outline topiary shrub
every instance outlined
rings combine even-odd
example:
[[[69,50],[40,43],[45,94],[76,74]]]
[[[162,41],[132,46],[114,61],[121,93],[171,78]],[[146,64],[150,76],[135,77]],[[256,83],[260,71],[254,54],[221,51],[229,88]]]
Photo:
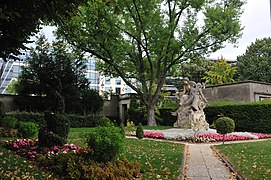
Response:
[[[66,139],[67,139],[69,133],[70,125],[69,120],[66,116],[62,114],[46,113],[45,115],[45,119],[47,123],[47,128],[54,133]]]
[[[86,135],[87,139],[86,143],[87,143],[88,147],[94,151],[93,155],[93,159],[98,162],[108,162],[117,159],[122,152],[123,151],[124,143],[124,136],[120,133],[120,129],[117,127],[97,127],[90,133]]]
[[[214,123],[215,126],[218,133],[223,134],[223,143],[224,145],[224,140],[225,134],[233,132],[235,128],[235,124],[234,120],[228,117],[221,117],[217,119]]]
[[[40,147],[45,147],[60,146],[67,143],[67,140],[70,127],[69,119],[64,116],[65,115],[60,114],[48,113],[48,112],[45,114],[46,126],[40,129],[39,132],[38,136],[39,144]]]
[[[144,133],[143,128],[141,123],[139,123],[138,127],[137,125],[136,133],[136,137],[139,139],[143,139],[144,137]]]
[[[38,126],[36,123],[30,122],[20,122],[19,121],[18,126],[17,132],[19,136],[25,139],[27,138],[31,138],[32,139],[37,137],[38,131],[39,131]]]

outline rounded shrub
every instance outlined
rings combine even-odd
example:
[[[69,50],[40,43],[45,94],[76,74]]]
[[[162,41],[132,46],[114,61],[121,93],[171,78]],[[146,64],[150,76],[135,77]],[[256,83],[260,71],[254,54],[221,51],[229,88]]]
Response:
[[[214,123],[215,126],[218,133],[223,134],[225,134],[233,132],[235,128],[235,124],[234,120],[228,117],[221,117],[217,119]]]
[[[36,138],[39,130],[37,124],[32,122],[20,122],[18,123],[18,127],[17,131],[18,135],[22,137],[23,138]]]
[[[144,133],[143,128],[141,123],[139,123],[136,130],[136,137],[139,139],[143,139],[144,137]]]
[[[124,143],[124,136],[120,133],[120,129],[118,127],[114,127],[110,126],[112,127],[99,127],[95,128],[92,132],[86,135],[87,139],[86,143],[87,143],[88,147],[94,151],[93,155],[93,159],[98,162],[108,162],[117,159],[122,152],[123,151]]]
[[[110,119],[105,116],[103,116],[98,120],[97,125],[98,126],[108,126],[106,127],[114,126],[114,124]]]

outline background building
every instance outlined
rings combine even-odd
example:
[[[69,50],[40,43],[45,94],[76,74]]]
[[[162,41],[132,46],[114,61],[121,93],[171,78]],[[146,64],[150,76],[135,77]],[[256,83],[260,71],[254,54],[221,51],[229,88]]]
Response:
[[[6,89],[10,83],[11,84],[13,81],[17,80],[21,70],[21,66],[23,66],[25,65],[25,61],[29,54],[29,52],[25,51],[21,51],[21,53],[17,56],[10,54],[7,59],[7,61],[5,61],[2,59],[0,59],[0,68],[1,66],[0,73],[0,94],[7,94]]]
[[[123,80],[120,77],[114,78],[102,75],[102,73],[98,72],[96,69],[96,64],[98,60],[90,56],[86,56],[87,60],[86,65],[86,69],[83,70],[86,77],[89,80],[91,89],[94,89],[99,91],[100,95],[109,94],[107,95],[113,94],[117,95],[131,93],[135,93],[135,91],[125,84]],[[8,94],[7,90],[6,89],[10,83],[17,79],[19,75],[21,70],[21,66],[25,66],[25,61],[28,56],[29,56],[29,52],[23,51],[22,50],[20,56],[11,55],[8,57],[7,62],[6,62],[1,59],[0,60],[0,67],[1,65],[0,73],[0,94]]]
[[[118,95],[130,93],[135,93],[135,91],[133,90],[128,86],[126,84],[123,80],[123,79],[119,77],[113,78],[108,76],[104,76],[102,73],[97,71],[96,68],[96,64],[98,61],[98,60],[90,56],[87,57],[86,70],[85,69],[84,72],[85,76],[86,76],[90,83],[90,88],[93,89],[98,90],[100,94],[100,95],[104,95],[105,93],[109,94],[113,94]]]

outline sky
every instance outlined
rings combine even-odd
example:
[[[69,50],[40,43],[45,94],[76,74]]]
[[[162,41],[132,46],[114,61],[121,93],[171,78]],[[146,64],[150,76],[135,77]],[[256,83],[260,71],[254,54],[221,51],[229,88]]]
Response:
[[[256,41],[256,39],[260,39],[264,38],[271,37],[271,26],[270,7],[269,0],[247,0],[247,3],[243,7],[244,11],[240,19],[242,27],[244,27],[242,37],[238,41],[238,42],[235,46],[231,44],[225,43],[225,48],[218,51],[209,55],[210,59],[217,59],[222,56],[228,60],[236,60],[237,56],[243,55],[246,51],[247,47],[252,43]],[[49,41],[54,40],[52,30],[56,29],[53,27],[47,27],[43,27],[41,31],[45,34]]]

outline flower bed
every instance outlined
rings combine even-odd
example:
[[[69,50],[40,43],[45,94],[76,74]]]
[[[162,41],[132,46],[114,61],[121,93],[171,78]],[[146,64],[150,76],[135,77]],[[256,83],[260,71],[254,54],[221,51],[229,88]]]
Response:
[[[144,133],[144,137],[152,138],[159,139],[164,139],[165,138],[163,133],[161,132],[153,132],[145,131]]]
[[[173,140],[182,141],[204,142],[216,142],[223,141],[223,136],[222,134],[214,133],[202,134],[198,134],[195,138],[191,132],[183,133],[174,132],[162,131],[155,130],[151,131],[147,130],[149,131],[144,131],[144,137],[150,138],[161,139]],[[266,134],[257,133],[241,132],[233,132],[235,133],[226,134],[225,137],[224,141],[230,141],[245,140],[258,139],[262,139],[271,138],[271,136]]]
[[[39,154],[43,155],[47,155],[61,153],[74,152],[74,153],[80,150],[81,148],[82,147],[71,144],[66,144],[60,147],[56,146],[55,146],[52,148],[51,149],[47,148],[42,149],[38,147],[37,142],[30,139],[18,139],[14,141],[11,140],[6,142],[4,145],[6,148],[14,151],[18,154],[26,157],[27,158],[32,159],[36,158]]]
[[[236,132],[234,133],[226,134],[224,138],[224,141],[230,141],[245,140],[258,139],[262,139],[271,138],[271,136],[266,134],[256,133],[252,133],[244,132],[246,133],[240,132]],[[201,137],[216,141],[223,141],[223,135],[221,134],[201,134],[196,136]]]

